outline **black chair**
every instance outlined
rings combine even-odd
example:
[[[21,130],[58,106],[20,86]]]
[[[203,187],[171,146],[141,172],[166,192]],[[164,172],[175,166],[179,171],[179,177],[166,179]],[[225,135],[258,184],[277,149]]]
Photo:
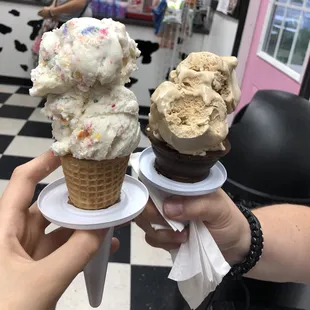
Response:
[[[306,205],[310,205],[310,102],[302,98],[287,92],[272,90],[261,90],[256,93],[249,105],[245,106],[235,117],[228,136],[232,146],[230,153],[221,160],[228,172],[228,179],[224,186],[224,188],[236,203],[251,208],[269,204],[286,202]],[[310,309],[310,287],[305,285],[288,283],[283,284],[244,279],[244,284],[250,298],[250,304],[253,309],[279,308]],[[217,292],[218,300],[233,300],[236,304],[245,300],[245,291],[240,285],[233,281],[228,281],[220,286]],[[236,309],[243,308],[239,305]]]
[[[221,160],[228,172],[227,185],[231,185],[235,190],[239,189],[244,195],[249,193],[258,198],[275,201],[291,202],[305,204],[310,204],[310,102],[300,97],[283,91],[263,90],[256,93],[249,105],[245,106],[235,117],[228,136],[232,146],[230,153]]]
[[[310,102],[302,98],[287,92],[272,90],[262,90],[257,92],[249,104],[241,109],[234,119],[228,136],[232,147],[230,153],[221,160],[228,172],[228,179],[223,188],[229,194],[236,204],[242,204],[247,207],[252,208],[265,205],[288,202],[300,204],[310,205]],[[213,297],[213,301],[210,306],[210,297],[200,306],[198,310],[210,309],[215,310],[244,310],[249,302],[250,310],[273,309],[310,309],[310,287],[305,285],[289,283],[282,284],[248,279],[237,281],[225,279],[217,289]],[[190,310],[185,304],[179,310]]]

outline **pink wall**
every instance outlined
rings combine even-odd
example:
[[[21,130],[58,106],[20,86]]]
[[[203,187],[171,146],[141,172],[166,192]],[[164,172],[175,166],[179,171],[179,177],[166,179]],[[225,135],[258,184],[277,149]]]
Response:
[[[257,90],[266,89],[275,89],[284,90],[293,93],[298,94],[300,87],[299,83],[257,56],[258,48],[262,30],[264,24],[269,2],[268,0],[261,0],[260,6],[254,33],[244,75],[241,86],[242,93],[241,97],[241,101],[239,105],[238,110],[250,101]]]

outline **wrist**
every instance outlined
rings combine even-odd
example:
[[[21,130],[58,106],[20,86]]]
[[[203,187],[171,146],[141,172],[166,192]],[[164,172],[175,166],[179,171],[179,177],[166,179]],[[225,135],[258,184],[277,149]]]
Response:
[[[55,12],[54,8],[50,7],[49,10],[49,16],[52,18],[56,17],[55,16]]]
[[[235,253],[234,262],[233,260],[233,265],[243,263],[250,250],[251,244],[251,230],[249,224],[245,218],[244,216],[243,218],[240,237],[239,241],[236,246]]]
[[[246,258],[250,250],[251,244],[251,230],[249,225],[246,219],[241,215],[242,216],[241,220],[241,224],[239,229],[238,236],[240,236],[238,241],[231,248],[226,251],[223,252],[223,255],[230,266],[231,266],[242,263]]]
[[[246,219],[250,230],[250,247],[247,254],[245,258],[241,263],[233,265],[230,271],[230,275],[237,278],[249,272],[253,268],[254,268],[257,263],[260,259],[263,251],[264,243],[264,239],[263,234],[260,223],[257,217],[248,209],[242,205],[238,205],[239,209]],[[244,246],[246,243],[243,242],[242,245]],[[247,239],[242,239],[245,240]]]

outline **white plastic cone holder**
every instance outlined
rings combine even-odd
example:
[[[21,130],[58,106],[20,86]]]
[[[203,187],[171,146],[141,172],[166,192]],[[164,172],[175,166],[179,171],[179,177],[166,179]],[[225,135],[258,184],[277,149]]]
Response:
[[[115,226],[121,225],[132,220],[142,212],[148,200],[149,194],[147,188],[135,178],[126,175],[122,186],[120,202],[106,209],[98,210],[82,210],[68,204],[68,192],[64,178],[58,179],[43,189],[38,198],[38,206],[43,216],[51,222],[62,227],[78,230],[82,230],[109,229],[104,241],[94,258],[88,264],[83,271],[90,305],[95,308],[101,304],[103,293],[112,239]]]

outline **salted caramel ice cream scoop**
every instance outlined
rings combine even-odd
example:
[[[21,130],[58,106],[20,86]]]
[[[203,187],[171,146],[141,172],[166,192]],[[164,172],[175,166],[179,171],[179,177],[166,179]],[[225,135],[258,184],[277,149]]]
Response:
[[[192,53],[183,61],[178,65],[176,69],[170,73],[169,81],[164,82],[156,89],[151,98],[151,105],[149,119],[149,125],[153,135],[158,139],[164,141],[171,147],[182,154],[197,155],[204,155],[209,151],[221,151],[225,150],[224,141],[228,133],[227,115],[233,112],[236,108],[240,99],[240,89],[238,85],[235,70],[238,62],[236,57],[221,57],[208,52],[200,52],[196,53]]]

